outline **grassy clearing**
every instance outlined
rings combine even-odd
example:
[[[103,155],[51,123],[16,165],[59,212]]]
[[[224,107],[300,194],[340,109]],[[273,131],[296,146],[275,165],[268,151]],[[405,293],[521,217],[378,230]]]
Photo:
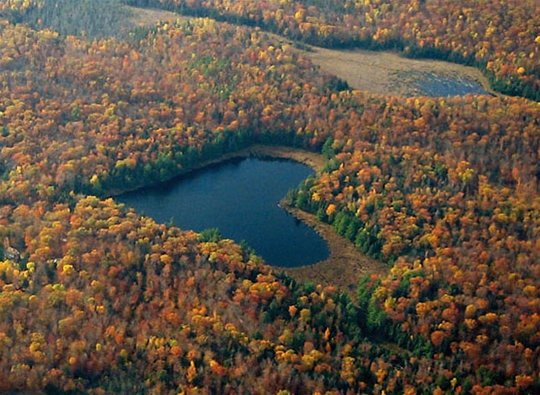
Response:
[[[313,51],[305,52],[308,57],[323,70],[347,81],[352,88],[385,95],[414,96],[421,94],[417,87],[420,78],[429,73],[452,79],[472,80],[480,84],[486,91],[491,92],[488,81],[478,69],[442,61],[412,59],[404,58],[395,53],[390,52],[359,50],[335,50],[313,47]]]
[[[170,23],[178,21],[186,21],[193,18],[184,16],[171,12],[155,9],[147,9],[139,8],[128,6],[123,7],[128,11],[130,16],[128,20],[127,27],[150,27],[155,25],[159,22],[168,22]]]
[[[487,80],[479,70],[475,68],[442,61],[404,58],[393,52],[358,50],[334,50],[304,45],[293,45],[296,49],[327,73],[334,75],[348,82],[349,86],[355,89],[369,91],[375,94],[405,96],[417,96],[423,94],[417,86],[424,76],[428,75],[457,80],[474,81],[483,87],[485,91],[492,93]],[[126,7],[131,15],[130,21],[132,25],[140,27],[151,26],[160,21],[188,20],[191,18],[171,12],[152,9],[144,9],[133,7]],[[288,39],[275,34],[267,33],[274,39],[280,42],[292,43]]]

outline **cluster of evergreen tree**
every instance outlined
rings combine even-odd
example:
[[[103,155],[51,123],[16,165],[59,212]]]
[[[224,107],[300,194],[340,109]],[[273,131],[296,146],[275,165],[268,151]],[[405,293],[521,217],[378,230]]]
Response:
[[[4,240],[0,264],[0,392],[17,390],[101,393],[119,391],[175,393],[200,389],[222,393],[287,390],[291,392],[416,393],[533,393],[540,388],[537,363],[540,347],[540,303],[538,232],[539,107],[524,98],[474,96],[451,98],[397,98],[341,89],[340,84],[318,70],[288,44],[275,41],[259,30],[223,24],[207,19],[180,24],[161,24],[136,40],[88,40],[0,21],[0,132],[0,240]],[[317,214],[367,253],[389,262],[389,272],[361,278],[357,302],[332,287],[298,283],[266,266],[249,250],[210,231],[200,235],[157,223],[100,196],[167,178],[205,161],[255,142],[303,147],[324,152],[327,167],[290,196],[294,203]],[[303,20],[302,12],[291,17]]]
[[[122,24],[130,15],[129,11],[125,8],[120,0],[80,0],[76,1],[68,0],[41,0],[41,2],[29,9],[18,17],[18,20],[29,24],[36,29],[52,29],[64,35],[81,35],[90,39],[114,36],[119,32],[119,24]]]

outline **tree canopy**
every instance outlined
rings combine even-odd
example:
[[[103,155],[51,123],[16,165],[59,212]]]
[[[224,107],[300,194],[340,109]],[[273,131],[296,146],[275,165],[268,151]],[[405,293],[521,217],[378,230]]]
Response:
[[[182,24],[163,23],[126,41],[109,38],[92,40],[0,21],[0,237],[5,242],[0,251],[0,390],[103,393],[126,392],[178,393],[183,392],[233,393],[286,390],[295,393],[534,393],[540,388],[537,363],[540,351],[539,245],[540,107],[525,98],[474,96],[450,98],[395,98],[336,88],[335,77],[324,74],[290,46],[257,29],[198,19]],[[255,143],[282,144],[323,152],[328,161],[325,170],[291,195],[292,202],[331,224],[365,253],[388,263],[388,274],[361,279],[355,300],[331,286],[302,284],[272,269],[231,241],[157,224],[108,198],[119,191],[170,178],[201,162]],[[338,6],[316,1],[300,2],[265,2],[262,10],[296,9],[293,20],[316,24],[319,8],[330,21]],[[251,2],[220,2],[230,15],[251,15]],[[371,2],[345,2],[344,9],[367,9]],[[30,1],[7,1],[3,9],[29,7]],[[414,2],[421,11],[437,2]],[[379,1],[377,9],[393,10],[389,3]],[[184,4],[195,10],[198,1]]]

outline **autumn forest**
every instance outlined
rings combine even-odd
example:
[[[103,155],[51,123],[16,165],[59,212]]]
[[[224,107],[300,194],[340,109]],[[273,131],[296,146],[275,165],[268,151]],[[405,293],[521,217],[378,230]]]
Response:
[[[540,11],[536,0],[297,0],[81,0],[76,7],[68,0],[0,0],[0,392],[51,394],[197,394],[540,394]],[[324,167],[285,196],[286,204],[328,225],[358,251],[384,268],[353,278],[354,292],[328,281],[317,283],[266,265],[253,250],[233,240],[157,222],[114,200],[116,195],[186,173],[201,164],[255,145],[292,148],[324,157]],[[392,50],[406,57],[448,61],[475,67],[487,77],[493,94],[445,97],[383,95],[350,88],[346,81],[320,69],[300,50],[310,45],[336,49]],[[179,19],[142,26],[129,24],[137,6],[177,14]]]

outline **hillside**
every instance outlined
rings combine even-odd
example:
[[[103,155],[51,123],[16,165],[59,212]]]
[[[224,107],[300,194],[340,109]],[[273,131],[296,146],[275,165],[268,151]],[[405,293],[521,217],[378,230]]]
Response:
[[[448,1],[444,0],[378,0],[354,1],[342,0],[329,2],[313,0],[285,1],[269,1],[243,0],[234,2],[219,0],[128,0],[129,4],[158,7],[198,16],[208,16],[237,23],[260,26],[266,29],[281,33],[290,38],[308,43],[331,48],[336,47],[378,49],[395,49],[407,56],[443,59],[475,66],[484,72],[495,90],[512,95],[524,96],[538,101],[540,97],[540,71],[539,66],[540,20],[537,1],[533,0]]]
[[[310,59],[287,43],[256,29],[203,19],[190,19],[137,30],[128,40],[109,38],[91,40],[4,21],[0,22],[0,238],[4,241],[0,255],[0,390],[57,393],[279,393],[282,389],[294,393],[536,393],[540,388],[538,362],[540,350],[540,248],[538,233],[540,222],[539,173],[540,109],[537,103],[523,98],[479,96],[402,98],[344,89],[340,80],[315,67]],[[365,254],[389,267],[387,272],[359,278],[357,296],[352,299],[335,286],[304,283],[278,272],[233,242],[159,224],[113,201],[112,194],[173,177],[202,163],[255,144],[284,145],[322,153],[326,159],[323,171],[288,196],[289,203],[329,224]],[[9,1],[4,15],[25,2]],[[29,10],[17,8],[19,18]]]

